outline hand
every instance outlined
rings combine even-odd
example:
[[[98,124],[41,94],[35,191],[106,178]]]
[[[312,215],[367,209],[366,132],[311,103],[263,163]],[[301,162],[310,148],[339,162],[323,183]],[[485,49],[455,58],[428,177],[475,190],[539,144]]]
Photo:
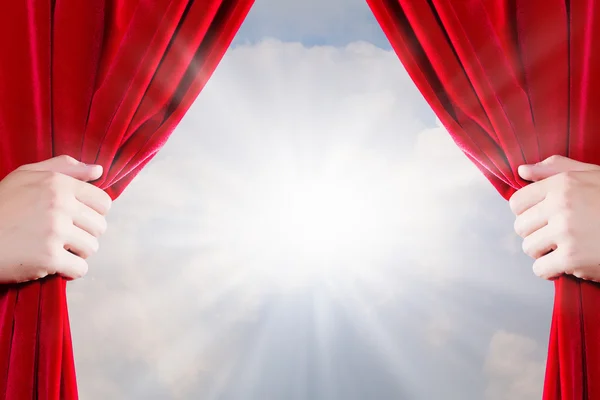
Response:
[[[562,156],[553,156],[536,165],[524,165],[519,168],[519,174],[523,179],[535,182],[516,192],[510,199],[511,210],[517,216],[514,226],[515,231],[523,238],[523,251],[534,259],[533,270],[536,275],[545,279],[553,279],[562,274],[568,274],[583,279],[600,282],[600,166],[579,162]]]
[[[15,283],[39,279],[49,275],[58,274],[69,279],[76,279],[84,276],[88,269],[86,259],[98,250],[98,239],[106,230],[105,216],[111,205],[111,199],[104,191],[86,182],[98,179],[102,174],[102,166],[89,166],[67,156],[60,156],[38,163],[21,166],[0,181],[0,283]]]

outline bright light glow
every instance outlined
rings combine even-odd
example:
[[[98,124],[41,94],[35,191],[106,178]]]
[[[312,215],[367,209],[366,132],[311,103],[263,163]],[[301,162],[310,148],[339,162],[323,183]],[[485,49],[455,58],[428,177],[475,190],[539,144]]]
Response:
[[[346,250],[345,246],[358,244],[365,229],[363,222],[364,218],[370,211],[364,191],[347,183],[336,181],[317,180],[302,183],[292,182],[274,190],[267,196],[267,200],[264,204],[265,221],[261,229],[263,235],[271,236],[271,241],[274,246],[284,251],[308,256],[329,257],[338,252]]]
[[[83,385],[87,398],[131,398],[150,382],[171,390],[169,398],[198,398],[198,387],[205,389],[202,398],[259,398],[254,390],[272,384],[289,386],[289,398],[304,397],[307,376],[320,376],[314,387],[322,398],[343,398],[338,388],[351,388],[355,377],[339,363],[359,361],[368,350],[382,363],[363,364],[381,378],[393,373],[400,398],[438,398],[409,392],[412,386],[421,389],[436,380],[431,365],[422,361],[428,354],[471,377],[472,356],[481,350],[481,339],[492,326],[481,317],[481,325],[438,287],[473,280],[481,289],[492,283],[493,289],[523,287],[521,298],[531,299],[531,288],[510,277],[510,287],[493,280],[479,280],[485,270],[494,270],[480,257],[490,246],[482,237],[482,250],[460,244],[472,223],[460,213],[488,198],[468,187],[475,178],[492,195],[494,190],[440,127],[426,130],[414,117],[422,113],[424,102],[408,76],[402,73],[396,55],[361,43],[342,49],[323,47],[308,49],[299,44],[267,42],[254,46],[243,46],[229,52],[172,139],[120,198],[110,216],[110,228],[87,279],[70,284],[76,343],[111,341],[110,352],[96,350],[107,346],[79,346],[76,351],[91,380]],[[117,393],[113,375],[98,374],[97,365],[116,362],[121,354],[127,362],[148,367],[129,379],[123,393]],[[516,357],[528,370],[515,383],[540,382],[528,378],[536,367]],[[314,321],[305,310],[306,296],[314,297]],[[300,330],[299,335],[289,335],[290,319]],[[504,390],[508,374],[495,372]],[[507,227],[500,212],[497,223],[488,226]],[[465,350],[467,365],[455,352]],[[536,398],[528,393],[509,398]],[[293,351],[278,353],[288,345]],[[478,273],[467,267],[481,266]],[[274,377],[273,366],[282,370]],[[346,351],[353,342],[360,346]]]
[[[212,257],[219,257],[219,264],[250,276],[247,280],[277,287],[302,285],[325,278],[330,281],[381,280],[383,286],[390,283],[387,267],[393,263],[403,274],[418,273],[430,280],[446,278],[449,274],[442,246],[446,232],[439,228],[450,219],[447,209],[439,207],[444,201],[442,186],[455,191],[459,184],[481,175],[455,145],[441,126],[428,129],[414,116],[421,113],[416,97],[405,97],[408,92],[419,95],[408,77],[377,79],[380,73],[398,77],[396,56],[367,44],[356,44],[344,49],[321,47],[306,49],[300,45],[265,42],[256,48],[242,46],[231,53],[208,84],[197,106],[203,113],[187,119],[190,141],[179,143],[174,158],[164,165],[179,165],[178,173],[185,171],[180,187],[196,186],[194,213],[186,213],[186,225],[196,227],[169,238],[172,245],[209,249]],[[176,199],[185,197],[175,182],[169,191],[162,184],[160,196],[177,208]],[[281,62],[279,69],[266,73],[266,62]],[[316,71],[324,77],[317,86],[312,85]],[[290,58],[297,50],[303,58]],[[210,126],[210,130],[202,134],[201,126]],[[166,180],[173,182],[173,173]]]
[[[274,157],[246,176],[222,176],[221,184],[227,187],[228,194],[220,196],[209,204],[202,225],[207,226],[205,239],[233,253],[246,270],[251,270],[254,278],[259,275],[278,286],[297,286],[324,279],[358,279],[359,275],[366,275],[397,248],[398,239],[411,232],[403,227],[416,225],[409,222],[418,204],[405,195],[406,184],[412,181],[407,173],[404,180],[395,179],[384,173],[385,163],[369,157],[355,157],[348,153],[343,157],[331,155],[326,164],[306,168],[306,163],[293,157],[285,159]]]

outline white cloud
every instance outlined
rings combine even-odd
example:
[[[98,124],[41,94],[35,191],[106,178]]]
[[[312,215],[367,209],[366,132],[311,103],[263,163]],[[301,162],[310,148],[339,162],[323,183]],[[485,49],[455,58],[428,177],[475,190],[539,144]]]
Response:
[[[372,14],[370,9],[364,0],[329,0],[325,1],[313,0],[296,1],[292,0],[256,0],[254,5],[236,39],[237,42],[252,41],[266,37],[275,37],[285,41],[298,41],[323,43],[326,38],[328,44],[337,45],[342,45],[359,40],[366,40],[381,46],[388,46],[388,42]]]
[[[402,307],[404,292],[415,289],[415,279],[442,287],[462,278],[469,267],[462,242],[471,240],[463,221],[485,211],[480,196],[494,191],[439,125],[432,124],[432,114],[394,54],[361,41],[342,48],[305,46],[270,39],[257,44],[238,46],[228,54],[164,150],[131,185],[114,206],[100,254],[92,260],[90,277],[69,287],[82,398],[117,398],[116,387],[123,391],[122,398],[143,397],[146,390],[164,390],[168,399],[205,394],[222,384],[246,343],[243,337],[258,323],[262,306],[271,294],[293,289],[298,275],[290,275],[318,259],[290,251],[275,251],[273,244],[279,238],[263,229],[271,217],[261,204],[287,192],[282,189],[292,176],[317,177],[326,176],[342,180],[361,200],[367,224],[329,257],[340,256],[332,281],[337,290],[330,295],[343,303],[347,296],[366,307]],[[459,325],[433,316],[429,341],[443,346]],[[126,384],[117,385],[110,372],[116,364],[131,377]],[[114,382],[110,394],[94,394],[100,382]],[[377,332],[397,347],[392,333]]]
[[[542,390],[545,367],[545,362],[540,355],[545,350],[533,339],[504,331],[500,331],[492,336],[485,364],[485,371],[488,378],[488,386],[486,392],[486,400],[521,400],[538,399],[542,397]]]
[[[479,172],[456,147],[442,127],[427,125],[433,115],[394,54],[364,42],[354,43],[343,48],[311,47],[269,40],[254,46],[242,46],[229,53],[174,139],[166,148],[181,159],[195,158],[194,173],[200,180],[212,175],[210,183],[220,188],[202,198],[205,205],[211,204],[211,212],[216,223],[230,232],[233,224],[242,219],[253,206],[244,201],[263,194],[258,187],[271,185],[272,171],[286,168],[295,172],[319,174],[331,169],[350,180],[357,187],[372,191],[368,205],[379,213],[370,217],[374,223],[370,228],[388,231],[385,253],[400,244],[410,248],[423,263],[427,272],[433,265],[443,268],[437,272],[443,275],[450,248],[444,247],[446,231],[439,229],[440,224],[449,228],[462,216],[441,200],[448,191],[456,193],[458,187],[480,186],[490,190]],[[209,126],[210,132],[197,133],[197,147],[189,143],[195,126]],[[228,222],[215,218],[218,213],[227,214]],[[175,159],[164,160],[164,165],[174,165]],[[363,238],[382,237],[365,232]],[[473,204],[468,211],[473,212],[477,204]],[[205,185],[197,190],[206,192]],[[243,215],[234,214],[238,209]]]
[[[426,327],[426,335],[428,343],[435,348],[441,348],[447,344],[450,337],[457,332],[456,322],[447,315],[438,315],[436,319],[431,319]]]

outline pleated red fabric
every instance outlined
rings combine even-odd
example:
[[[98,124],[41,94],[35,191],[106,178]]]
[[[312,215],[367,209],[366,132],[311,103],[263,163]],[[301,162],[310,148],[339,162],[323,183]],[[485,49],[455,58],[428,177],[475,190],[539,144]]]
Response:
[[[527,183],[518,178],[517,167],[521,164],[538,162],[554,154],[564,155],[583,162],[600,164],[600,51],[600,0],[366,0],[410,76],[458,145],[506,199]],[[600,285],[562,276],[555,283],[555,301],[550,335],[544,394],[546,400],[567,400],[600,399]]]
[[[21,0],[4,2],[0,14],[0,179],[22,164],[37,162],[65,153],[85,162],[103,164],[105,174],[96,183],[115,199],[164,144],[217,66],[252,5],[253,0]],[[51,277],[38,282],[0,287],[0,399],[74,399],[78,398],[66,297],[66,282],[63,278]]]

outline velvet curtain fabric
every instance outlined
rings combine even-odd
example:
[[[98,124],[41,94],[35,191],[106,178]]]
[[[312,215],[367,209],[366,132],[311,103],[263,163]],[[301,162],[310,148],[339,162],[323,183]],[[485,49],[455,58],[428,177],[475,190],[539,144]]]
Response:
[[[3,3],[0,18],[0,179],[22,164],[37,162],[65,153],[85,162],[103,164],[105,174],[95,184],[104,189],[115,199],[139,171],[160,149],[199,93],[220,61],[251,6],[254,0],[17,0]],[[63,278],[51,277],[37,282],[0,287],[0,399],[77,399],[77,389],[66,297],[66,282]]]
[[[521,164],[538,162],[556,153],[584,162],[600,164],[600,51],[600,0],[366,0],[410,76],[458,145],[506,199],[527,183],[518,178],[517,167]],[[600,399],[600,286],[568,277],[562,277],[555,281],[555,301],[550,335],[544,394],[544,400],[567,400]]]

